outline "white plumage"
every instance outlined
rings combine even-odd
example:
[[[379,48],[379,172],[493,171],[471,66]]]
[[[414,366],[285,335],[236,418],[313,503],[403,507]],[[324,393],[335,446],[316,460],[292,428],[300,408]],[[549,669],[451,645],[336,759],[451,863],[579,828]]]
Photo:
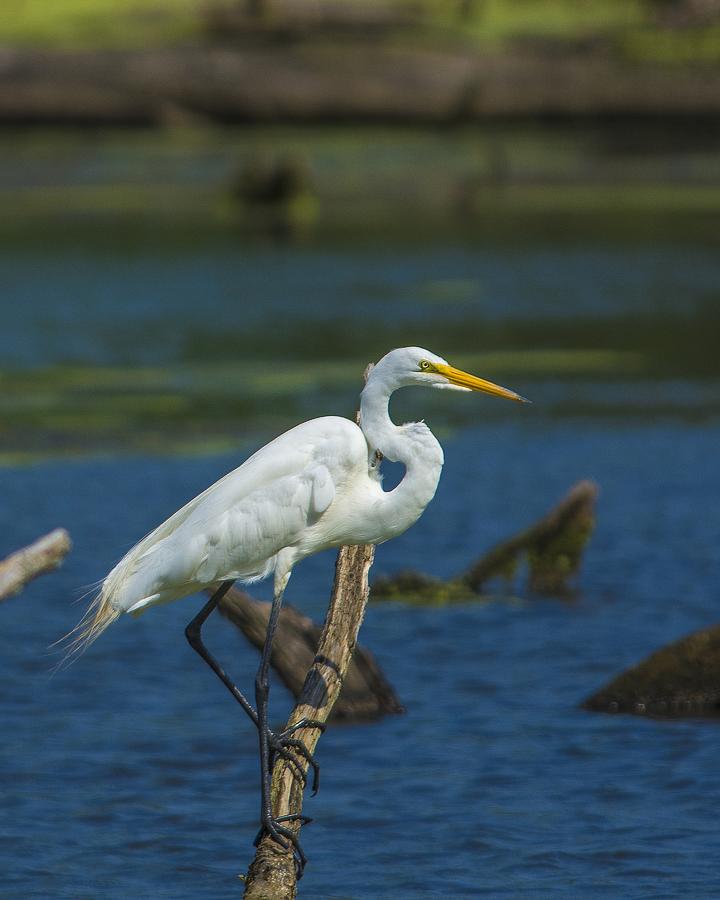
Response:
[[[151,607],[231,580],[251,581],[275,574],[276,593],[283,590],[293,566],[304,557],[323,549],[344,544],[379,543],[403,532],[415,522],[434,495],[443,462],[442,448],[424,423],[396,426],[389,417],[388,402],[394,389],[412,385],[483,391],[522,401],[519,395],[456,369],[430,351],[410,347],[391,351],[373,368],[362,393],[360,426],[339,416],[322,417],[298,425],[261,448],[244,463],[197,496],[134,546],[107,575],[97,598],[82,625],[78,645],[88,644],[123,612],[137,614]],[[404,462],[406,475],[395,489],[384,493],[376,466],[377,452],[390,459]]]
[[[276,569],[278,552],[295,544],[316,524],[348,484],[347,473],[355,468],[358,459],[366,455],[364,442],[357,441],[358,428],[345,419],[328,417],[304,423],[281,435],[185,506],[133,548],[109,574],[103,588],[118,610],[135,613],[150,605],[190,594],[218,582],[233,579],[247,581],[265,577]]]

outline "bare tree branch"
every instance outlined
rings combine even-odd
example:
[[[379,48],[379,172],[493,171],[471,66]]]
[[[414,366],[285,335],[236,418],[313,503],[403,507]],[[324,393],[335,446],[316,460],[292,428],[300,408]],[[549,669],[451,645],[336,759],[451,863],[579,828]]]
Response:
[[[12,554],[0,563],[0,600],[4,600],[22,590],[28,582],[39,576],[56,568],[62,561],[72,546],[69,534],[64,528],[58,528],[37,540],[32,544]]]
[[[337,559],[335,577],[329,609],[315,658],[307,674],[301,696],[288,721],[289,726],[305,718],[323,722],[327,720],[340,692],[349,667],[368,599],[368,575],[374,556],[374,545],[341,547]],[[292,900],[296,894],[296,877],[295,864],[291,850],[285,850],[267,835],[261,841],[247,875],[245,900]],[[273,817],[297,814],[302,811],[303,790],[295,772],[296,767],[279,758],[273,768],[272,791]],[[320,736],[318,728],[302,728],[295,733],[312,754]],[[299,822],[285,823],[297,833],[301,826]],[[298,764],[307,773],[307,762],[301,759]]]

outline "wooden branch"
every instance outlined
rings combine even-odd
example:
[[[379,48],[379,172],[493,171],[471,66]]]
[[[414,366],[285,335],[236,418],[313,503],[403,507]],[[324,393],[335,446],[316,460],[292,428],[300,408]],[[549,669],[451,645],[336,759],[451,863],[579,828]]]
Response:
[[[58,567],[72,546],[69,534],[64,528],[58,528],[37,540],[32,544],[12,554],[0,563],[0,600],[4,600],[22,590],[26,584],[35,578]]]
[[[404,712],[403,706],[372,655],[367,649],[357,644],[346,676],[343,682],[341,694],[332,711],[331,720],[344,722],[376,719],[386,714],[396,714]],[[297,701],[301,693],[307,673],[313,663],[323,630],[309,618],[300,613],[290,605],[284,605],[280,613],[270,664]],[[222,615],[232,622],[255,647],[261,650],[265,640],[271,604],[255,600],[246,592],[234,587],[223,597],[218,607]]]
[[[374,556],[374,545],[342,547],[338,555],[330,605],[316,655],[306,678],[300,698],[289,718],[288,726],[306,717],[323,722],[327,720],[339,695],[350,664],[368,598],[368,575]],[[292,852],[282,848],[267,835],[261,841],[247,875],[245,900],[292,900],[296,894],[296,873]],[[286,761],[278,759],[273,769],[272,792],[273,816],[278,817],[302,812],[303,788]],[[321,733],[315,728],[303,728],[294,735],[304,742],[310,752],[313,753]],[[298,834],[300,823],[287,823]],[[303,761],[300,766],[306,773],[308,764]]]
[[[582,481],[571,488],[567,495],[544,516],[527,529],[495,546],[463,573],[445,582],[417,571],[406,571],[389,578],[378,579],[372,586],[373,598],[401,599],[405,601],[432,604],[468,598],[481,593],[486,583],[493,578],[511,579],[524,558],[528,563],[528,587],[532,592],[566,596],[571,592],[570,580],[578,571],[585,546],[591,535],[595,519],[594,508],[599,488],[591,481]]]

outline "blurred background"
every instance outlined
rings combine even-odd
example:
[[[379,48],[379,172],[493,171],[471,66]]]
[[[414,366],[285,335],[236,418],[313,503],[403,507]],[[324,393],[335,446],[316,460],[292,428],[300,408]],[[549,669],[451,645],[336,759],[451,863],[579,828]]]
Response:
[[[0,557],[60,524],[76,544],[63,569],[2,606],[4,662],[1,853],[8,897],[231,897],[248,859],[257,815],[255,737],[183,641],[197,598],[118,625],[72,667],[51,677],[50,643],[73,626],[83,609],[70,603],[106,572],[132,542],[279,431],[313,415],[354,413],[364,367],[394,346],[417,344],[532,398],[532,408],[440,392],[402,392],[393,406],[397,420],[425,417],[446,446],[446,471],[434,504],[413,531],[378,550],[377,574],[412,566],[445,578],[544,512],[578,478],[593,478],[600,486],[599,520],[572,603],[505,586],[502,599],[440,607],[371,606],[361,640],[375,652],[409,713],[374,725],[331,729],[320,745],[325,779],[305,841],[311,863],[300,889],[315,897],[558,896],[718,896],[714,826],[719,789],[712,723],[596,716],[576,708],[603,681],[660,645],[718,619],[720,371],[720,2],[713,0],[88,0],[4,0],[0,29]],[[293,576],[287,598],[321,621],[332,577],[333,554],[306,561]],[[211,639],[250,687],[257,659],[222,622]],[[277,718],[290,700],[277,688]]]

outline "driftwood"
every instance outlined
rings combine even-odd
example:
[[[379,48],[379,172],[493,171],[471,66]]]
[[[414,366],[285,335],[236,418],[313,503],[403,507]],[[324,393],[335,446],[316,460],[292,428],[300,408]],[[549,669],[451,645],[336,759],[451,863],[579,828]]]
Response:
[[[368,597],[368,574],[374,555],[374,548],[371,544],[340,548],[330,605],[317,652],[306,678],[301,695],[288,721],[289,725],[306,717],[323,722],[327,720],[339,695],[349,667]],[[246,878],[245,897],[249,900],[290,900],[296,896],[296,871],[292,852],[281,847],[266,835],[260,842]],[[273,770],[272,793],[273,815],[277,817],[300,813],[302,809],[303,791],[292,766],[278,758]],[[320,736],[317,728],[302,728],[295,735],[313,752]],[[294,822],[286,824],[298,833],[302,825]],[[307,763],[303,760],[299,764],[307,772]]]
[[[590,481],[581,481],[547,514],[526,530],[494,547],[465,572],[450,580],[443,581],[415,571],[404,571],[393,577],[378,579],[372,586],[372,598],[400,599],[420,603],[440,603],[467,598],[481,593],[486,583],[495,578],[511,579],[524,559],[528,562],[528,588],[532,592],[566,596],[571,592],[570,581],[579,569],[583,551],[594,526],[594,510],[598,487]]]
[[[332,710],[331,721],[358,721],[375,719],[385,714],[395,714],[404,712],[402,705],[370,652],[357,645],[342,685],[342,691]],[[270,664],[297,701],[301,693],[307,672],[313,664],[323,629],[289,605],[284,605],[280,613]],[[253,645],[261,651],[265,639],[271,603],[257,601],[238,588],[232,588],[221,601],[218,608],[223,615],[234,624]]]
[[[594,711],[666,717],[698,716],[715,717],[720,716],[720,624],[691,634],[656,651],[639,664],[625,671],[583,702],[582,707]]]
[[[68,532],[64,529],[58,528],[26,547],[12,554],[0,563],[0,600],[4,600],[22,590],[26,584],[35,578],[58,567],[72,546]]]

